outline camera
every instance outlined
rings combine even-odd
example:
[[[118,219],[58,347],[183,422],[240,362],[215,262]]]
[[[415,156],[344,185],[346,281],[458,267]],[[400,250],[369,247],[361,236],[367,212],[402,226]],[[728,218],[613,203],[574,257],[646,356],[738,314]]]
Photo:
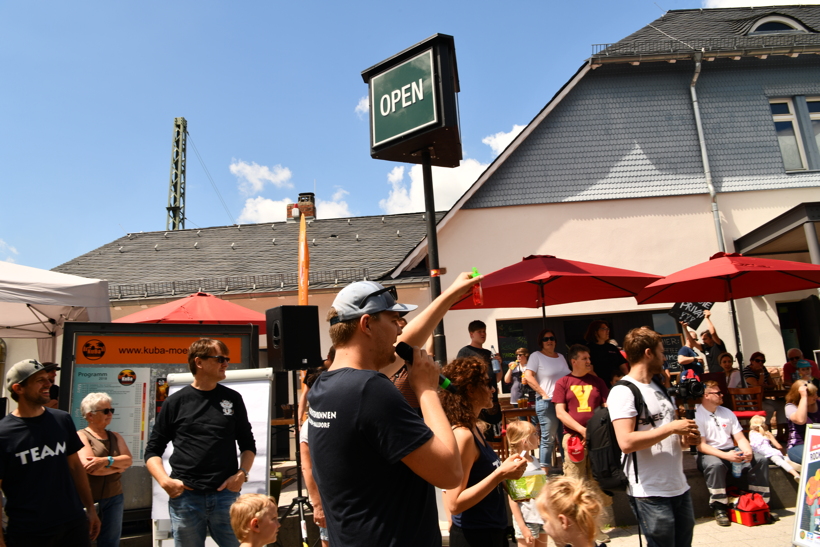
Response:
[[[702,398],[704,394],[704,385],[695,374],[691,370],[687,372],[692,372],[691,376],[688,375],[680,380],[678,384],[668,389],[668,393],[672,397],[676,396],[684,400],[690,400]]]

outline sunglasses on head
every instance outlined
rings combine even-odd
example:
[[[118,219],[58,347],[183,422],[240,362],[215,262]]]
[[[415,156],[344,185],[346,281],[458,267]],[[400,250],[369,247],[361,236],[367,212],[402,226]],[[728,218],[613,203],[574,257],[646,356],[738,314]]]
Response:
[[[553,336],[544,336],[546,337],[542,337],[541,341],[543,342],[552,341],[556,341],[556,338]]]
[[[113,408],[107,408],[103,409],[99,409],[91,411],[92,412],[101,412],[106,415],[110,414],[114,415],[115,409]]]
[[[224,364],[230,362],[230,358],[225,356],[220,355],[218,356],[208,356],[205,358],[210,358],[214,359],[220,364]]]
[[[358,306],[361,310],[365,305],[369,298],[375,297],[387,292],[393,297],[394,301],[397,301],[397,288],[394,286],[388,286],[367,295],[361,302]]]

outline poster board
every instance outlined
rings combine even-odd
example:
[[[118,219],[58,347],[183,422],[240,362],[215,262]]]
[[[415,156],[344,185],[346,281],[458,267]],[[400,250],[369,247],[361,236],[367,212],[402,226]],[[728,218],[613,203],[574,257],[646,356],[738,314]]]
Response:
[[[219,383],[238,392],[242,396],[251,424],[256,445],[257,453],[249,474],[249,481],[242,487],[242,493],[259,493],[268,494],[269,488],[270,421],[271,409],[273,372],[271,368],[227,371],[225,380]],[[169,520],[168,505],[168,495],[156,481],[152,481],[152,519],[156,521]],[[193,375],[186,373],[168,375],[169,396],[193,382]],[[169,458],[173,452],[173,444],[169,443],[162,457],[165,470],[170,472]],[[237,447],[237,462],[240,455]]]
[[[808,424],[806,428],[803,456],[803,463],[798,490],[792,540],[793,544],[803,547],[815,547],[820,546],[820,424]]]
[[[714,304],[713,302],[687,302],[683,303],[676,303],[668,313],[678,321],[686,322],[694,331],[698,329],[704,317],[703,312],[712,308]]]
[[[681,372],[681,365],[678,363],[677,358],[679,350],[683,347],[683,334],[673,334],[671,335],[661,335],[664,355],[669,372]]]
[[[135,463],[123,473],[121,481],[128,494],[125,501],[125,511],[147,511],[151,508],[153,480],[144,465],[144,450],[154,419],[167,393],[166,379],[169,375],[182,372],[188,373],[187,350],[192,342],[201,338],[214,338],[223,341],[229,348],[231,360],[228,370],[257,369],[259,356],[259,327],[252,325],[162,324],[147,324],[66,322],[62,346],[60,380],[61,394],[60,409],[71,413],[78,428],[86,425],[79,413],[80,400],[89,392],[100,391],[116,397],[114,420],[120,420],[116,424],[112,421],[112,430],[131,436],[129,444]],[[133,381],[130,387],[121,382],[120,374],[125,382]],[[137,402],[137,389],[145,390],[138,394],[141,399]]]

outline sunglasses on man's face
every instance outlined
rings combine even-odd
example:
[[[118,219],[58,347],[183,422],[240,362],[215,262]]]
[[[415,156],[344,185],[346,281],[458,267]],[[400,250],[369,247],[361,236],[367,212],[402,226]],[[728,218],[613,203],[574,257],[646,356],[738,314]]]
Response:
[[[208,356],[205,358],[210,358],[214,359],[220,364],[224,364],[230,362],[230,358],[225,356],[219,355],[217,356]]]
[[[764,359],[755,358],[750,361],[758,363],[763,364],[766,362]]]
[[[790,357],[789,356],[788,361],[796,361],[800,360],[800,357]]]
[[[541,341],[544,342],[552,341],[556,341],[556,338],[553,336],[544,336],[546,337],[542,337]]]
[[[99,409],[91,411],[92,412],[101,412],[106,415],[110,414],[114,415],[115,409],[113,408],[107,408],[103,409]]]

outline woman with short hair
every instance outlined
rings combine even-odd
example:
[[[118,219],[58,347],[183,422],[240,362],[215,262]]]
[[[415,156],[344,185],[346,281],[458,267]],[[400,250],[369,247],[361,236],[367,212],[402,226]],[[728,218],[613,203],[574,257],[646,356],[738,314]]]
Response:
[[[77,432],[84,446],[78,453],[87,475],[94,501],[98,503],[101,528],[97,541],[97,547],[119,547],[122,526],[124,499],[120,478],[123,471],[132,465],[132,455],[121,434],[107,430],[114,413],[109,395],[105,393],[89,393],[82,401],[80,407],[81,413],[88,423],[87,427]]]

